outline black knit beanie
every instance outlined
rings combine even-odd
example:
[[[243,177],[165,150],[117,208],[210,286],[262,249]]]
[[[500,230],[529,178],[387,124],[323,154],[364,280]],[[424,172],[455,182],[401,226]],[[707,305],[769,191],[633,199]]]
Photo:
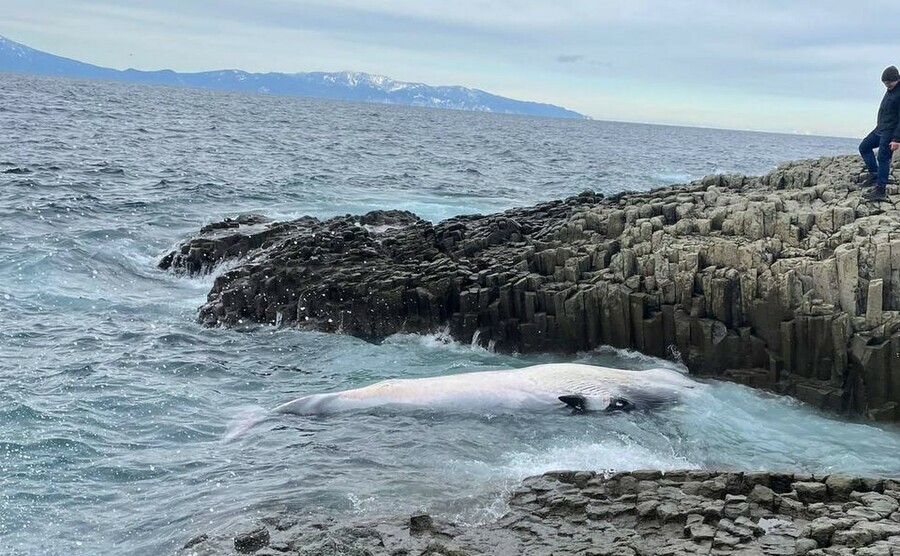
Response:
[[[900,71],[898,71],[898,68],[892,65],[885,69],[882,75],[882,82],[891,82],[900,80]]]

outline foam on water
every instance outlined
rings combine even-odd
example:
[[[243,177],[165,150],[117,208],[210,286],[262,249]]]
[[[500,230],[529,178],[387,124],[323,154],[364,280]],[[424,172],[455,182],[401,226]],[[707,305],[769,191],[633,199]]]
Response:
[[[505,462],[500,469],[504,475],[518,480],[554,469],[584,469],[602,471],[617,471],[643,469],[673,469],[696,468],[700,466],[684,458],[657,446],[643,446],[634,439],[626,435],[618,435],[600,442],[589,439],[569,439],[561,444],[535,453],[513,453],[505,455]]]
[[[0,150],[0,187],[11,193],[0,200],[0,425],[0,554],[159,554],[173,551],[194,535],[287,508],[321,515],[390,514],[424,510],[476,523],[503,513],[503,495],[525,475],[563,467],[604,470],[655,467],[720,467],[900,474],[895,458],[900,442],[897,430],[832,418],[794,402],[732,385],[713,384],[692,396],[692,403],[657,415],[626,415],[608,419],[568,414],[515,415],[370,412],[315,418],[267,415],[270,408],[305,394],[353,388],[388,378],[411,378],[566,361],[639,369],[681,366],[627,351],[604,349],[571,357],[496,354],[480,343],[455,343],[441,330],[429,335],[398,334],[376,344],[344,336],[260,326],[247,330],[205,329],[196,324],[196,312],[223,266],[201,278],[184,278],[157,270],[158,258],[205,224],[252,211],[280,219],[309,214],[320,218],[379,209],[408,209],[433,222],[460,213],[497,211],[593,190],[604,193],[649,188],[667,180],[697,178],[712,171],[762,173],[783,160],[855,151],[852,140],[607,123],[548,120],[4,75],[0,103],[4,108]],[[251,424],[231,443],[221,439],[250,420]]]

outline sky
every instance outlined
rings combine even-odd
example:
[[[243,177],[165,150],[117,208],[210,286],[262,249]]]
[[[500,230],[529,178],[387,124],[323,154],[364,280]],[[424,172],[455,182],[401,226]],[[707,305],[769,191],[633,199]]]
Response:
[[[884,88],[879,79],[885,66],[900,63],[900,2],[831,0],[438,0],[0,0],[0,35],[39,50],[106,67],[190,71],[238,69],[254,72],[359,71],[433,85],[462,85],[513,98],[561,105],[596,119],[856,137],[871,131]]]

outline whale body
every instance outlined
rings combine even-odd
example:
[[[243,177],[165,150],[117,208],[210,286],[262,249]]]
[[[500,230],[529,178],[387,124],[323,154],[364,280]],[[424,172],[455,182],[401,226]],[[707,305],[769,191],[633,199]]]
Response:
[[[424,378],[384,380],[365,387],[337,392],[307,395],[276,407],[273,412],[306,415],[314,415],[383,407],[441,410],[506,411],[563,409],[567,407],[577,411],[621,411],[653,409],[677,403],[698,384],[676,371],[661,368],[642,371],[632,371],[581,364],[544,364],[512,370],[474,372]]]

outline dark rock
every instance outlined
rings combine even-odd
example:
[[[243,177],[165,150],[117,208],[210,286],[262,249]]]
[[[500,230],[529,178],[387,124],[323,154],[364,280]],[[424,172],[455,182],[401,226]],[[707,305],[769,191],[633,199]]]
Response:
[[[813,550],[817,549],[818,547],[817,543],[811,539],[798,539],[795,546],[796,553],[798,556],[802,556],[808,554]]]
[[[187,549],[199,544],[208,540],[209,538],[207,534],[202,534],[188,540],[184,545],[183,548]]]
[[[263,526],[252,531],[240,534],[234,537],[233,545],[235,550],[240,553],[253,553],[261,549],[269,544],[270,538],[268,530]]]
[[[859,478],[840,475],[830,475],[825,482],[829,496],[835,500],[845,500],[849,499],[850,493],[858,487],[860,483]]]
[[[759,505],[770,510],[774,508],[776,493],[769,488],[760,484],[756,484],[753,488],[748,497],[748,501]]]
[[[825,547],[830,546],[833,533],[837,530],[834,519],[826,518],[816,518],[801,533],[803,537],[807,537],[815,541],[819,547]]]
[[[827,496],[827,489],[826,485],[820,482],[794,482],[793,487],[797,493],[799,500],[807,504],[811,503],[824,501]]]
[[[432,518],[426,514],[417,514],[419,515],[414,515],[409,518],[409,530],[411,535],[417,535],[433,531],[434,525]]]

